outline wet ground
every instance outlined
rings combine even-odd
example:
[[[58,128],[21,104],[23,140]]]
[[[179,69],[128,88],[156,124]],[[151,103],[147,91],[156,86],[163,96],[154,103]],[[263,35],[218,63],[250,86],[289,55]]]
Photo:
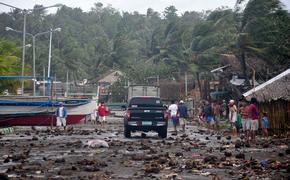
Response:
[[[17,127],[13,134],[4,135],[0,135],[0,179],[122,179],[234,179],[289,179],[290,167],[290,143],[289,138],[273,137],[269,140],[260,139],[254,144],[245,143],[243,139],[231,137],[225,132],[219,134],[213,133],[208,133],[206,129],[195,126],[191,122],[187,127],[185,134],[179,132],[177,136],[172,135],[172,127],[169,128],[168,138],[164,139],[159,138],[156,133],[151,132],[146,134],[137,133],[133,133],[132,138],[128,139],[123,137],[123,132],[122,119],[110,117],[105,129],[101,130],[100,127],[87,124],[74,125],[72,130],[64,131],[49,130],[44,127],[36,127],[33,130],[28,127]],[[101,142],[104,146],[109,145],[109,147],[89,147],[88,142],[92,143],[97,146]],[[91,140],[105,140],[97,142]]]

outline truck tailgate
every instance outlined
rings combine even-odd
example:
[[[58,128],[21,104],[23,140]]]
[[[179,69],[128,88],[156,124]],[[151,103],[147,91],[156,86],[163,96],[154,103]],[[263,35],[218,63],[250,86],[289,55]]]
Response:
[[[159,121],[163,121],[164,117],[164,111],[166,111],[162,108],[154,108],[150,107],[150,108],[143,107],[141,108],[134,108],[130,109],[131,113],[131,120],[144,121],[144,120]]]

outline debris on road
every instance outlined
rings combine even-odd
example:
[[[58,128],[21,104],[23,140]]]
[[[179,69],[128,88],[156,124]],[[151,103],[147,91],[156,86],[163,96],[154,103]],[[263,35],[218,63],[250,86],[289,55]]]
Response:
[[[36,126],[37,131],[26,130],[16,131],[15,134],[4,135],[0,140],[0,179],[12,177],[16,179],[26,178],[33,179],[41,178],[46,179],[152,179],[212,179],[216,180],[223,179],[231,179],[234,177],[238,179],[249,179],[253,178],[262,179],[285,179],[289,178],[290,165],[290,151],[288,138],[273,138],[269,140],[258,139],[256,143],[251,143],[247,142],[242,138],[229,136],[229,133],[221,133],[214,135],[203,129],[194,125],[188,125],[185,134],[170,135],[165,139],[159,138],[157,133],[148,133],[142,137],[140,133],[132,133],[132,137],[129,139],[123,137],[121,119],[113,119],[104,129],[100,130],[93,126],[87,125],[81,125],[74,127],[72,131],[62,131],[42,129]],[[174,132],[170,126],[169,132]]]
[[[109,148],[109,146],[107,142],[103,140],[96,139],[94,140],[89,140],[86,145],[88,145],[88,147],[94,148],[98,148],[102,147],[105,148]]]

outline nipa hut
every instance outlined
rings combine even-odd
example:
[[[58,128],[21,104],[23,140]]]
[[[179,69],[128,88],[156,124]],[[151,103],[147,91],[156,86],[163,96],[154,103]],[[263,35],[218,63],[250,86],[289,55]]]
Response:
[[[276,133],[280,134],[289,130],[290,126],[290,68],[275,77],[264,83],[254,88],[243,94],[243,95],[248,101],[253,97],[257,98],[258,102],[258,107],[260,114],[260,118],[263,112],[267,112],[269,120],[269,129]]]

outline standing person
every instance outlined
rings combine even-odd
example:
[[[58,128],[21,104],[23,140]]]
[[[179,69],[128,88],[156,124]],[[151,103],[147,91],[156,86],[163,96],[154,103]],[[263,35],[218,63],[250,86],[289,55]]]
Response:
[[[65,131],[66,127],[66,123],[67,111],[63,104],[63,102],[60,102],[60,107],[58,107],[56,111],[56,115],[57,119],[56,124],[57,127],[63,127]]]
[[[251,98],[251,103],[249,107],[250,124],[250,128],[251,138],[252,141],[255,141],[256,137],[256,133],[258,129],[258,114],[257,103],[257,99],[255,98]]]
[[[234,100],[230,100],[229,103],[229,120],[231,125],[232,133],[233,136],[237,136],[236,122],[237,120],[237,108],[235,104],[235,101]]]
[[[188,116],[188,110],[186,105],[185,105],[183,100],[181,100],[178,107],[179,120],[180,124],[182,127],[182,131],[185,132],[185,127]]]
[[[227,105],[225,100],[224,99],[220,107],[221,109],[221,117],[223,120],[226,119],[227,111]]]
[[[242,121],[242,125],[243,133],[245,134],[246,140],[249,140],[250,134],[250,127],[249,112],[249,107],[247,102],[245,101],[243,101],[240,106],[240,109],[239,109],[241,116]]]
[[[106,119],[106,115],[108,112],[107,110],[104,102],[101,102],[101,104],[98,108],[97,113],[98,111],[99,120],[102,128],[104,128]]]
[[[221,111],[221,107],[217,101],[215,101],[214,104],[213,109],[213,113],[216,126],[216,129],[219,130],[220,117]]]
[[[204,105],[202,102],[200,106],[198,109],[198,121],[199,125],[203,126],[204,124]]]
[[[95,107],[91,113],[91,122],[94,126],[96,124],[98,116],[98,110],[97,112],[98,106],[96,109]]]
[[[211,105],[207,100],[206,105],[204,111],[205,116],[207,124],[208,124],[208,129],[213,129],[214,120],[213,119],[213,110]]]
[[[263,112],[262,123],[262,131],[264,138],[268,138],[268,124],[269,122],[268,121],[267,112]]]
[[[172,99],[171,104],[168,108],[169,113],[173,124],[174,130],[174,135],[177,135],[177,131],[178,119],[178,106],[176,105],[174,99],[173,101]]]

